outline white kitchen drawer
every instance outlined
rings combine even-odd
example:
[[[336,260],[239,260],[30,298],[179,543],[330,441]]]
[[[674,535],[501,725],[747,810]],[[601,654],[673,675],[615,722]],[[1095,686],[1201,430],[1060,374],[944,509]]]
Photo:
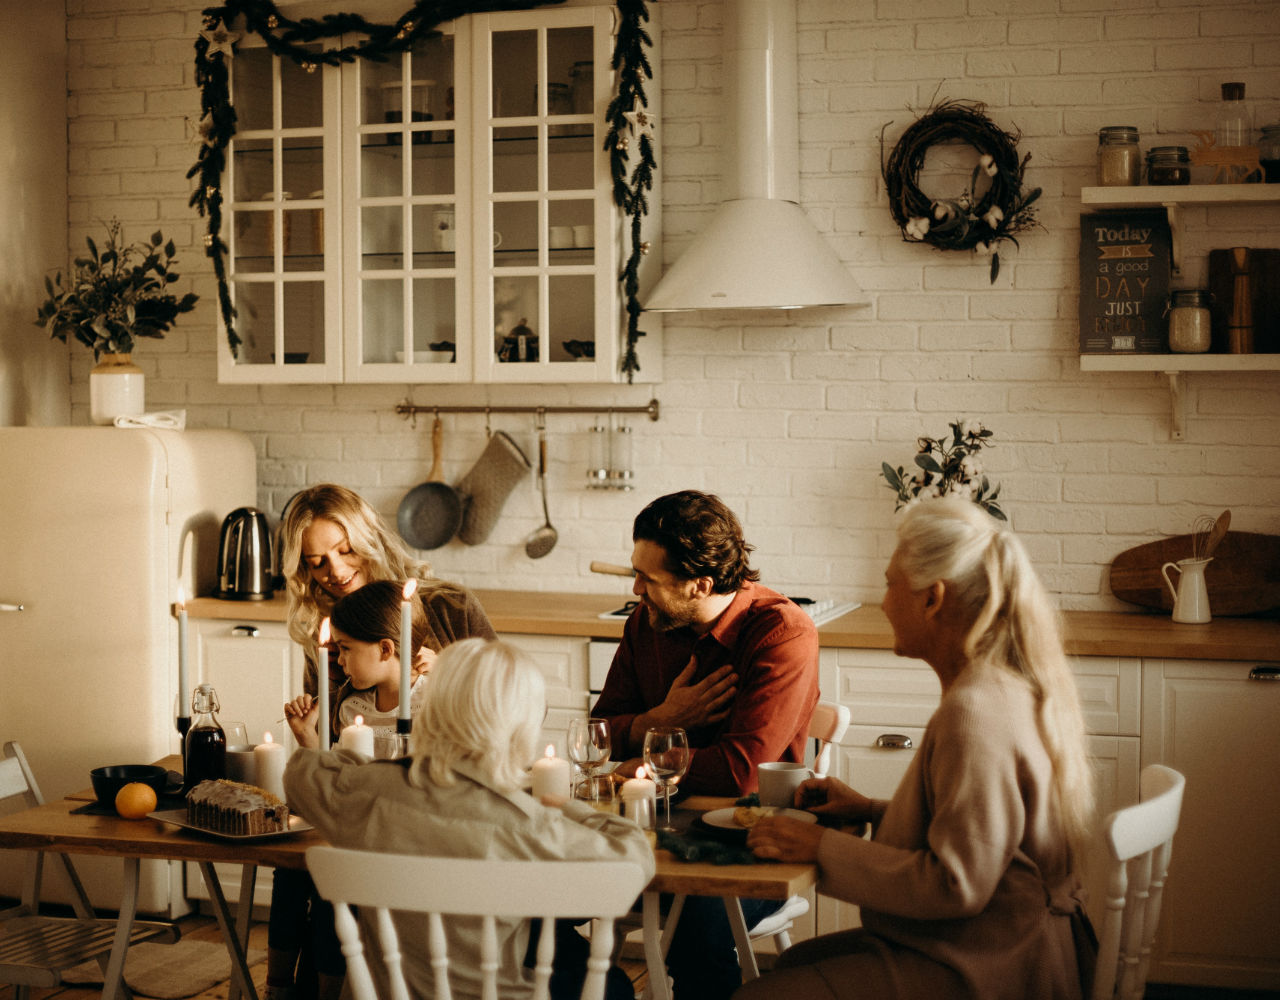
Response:
[[[1138,736],[1140,732],[1142,685],[1141,661],[1136,658],[1090,656],[1070,658],[1070,662],[1076,679],[1087,731],[1097,735]]]
[[[500,638],[517,646],[528,653],[543,674],[546,682],[547,707],[584,711],[587,707],[588,690],[587,675],[587,654],[589,639],[581,637],[523,634],[503,634]]]

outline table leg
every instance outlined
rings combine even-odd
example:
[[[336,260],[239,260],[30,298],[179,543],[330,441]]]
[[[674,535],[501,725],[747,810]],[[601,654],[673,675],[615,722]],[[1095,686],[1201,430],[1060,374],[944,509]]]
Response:
[[[257,993],[247,966],[245,946],[232,923],[232,918],[220,882],[212,862],[200,861],[198,865],[208,890],[215,915],[231,958],[232,983],[247,1000],[259,1000]],[[242,911],[247,914],[250,908],[242,906]]]
[[[124,874],[122,896],[112,948],[107,966],[104,974],[102,1000],[114,1000],[126,997],[123,988],[123,969],[137,907],[140,871],[140,858],[127,856],[124,861]]]
[[[242,948],[247,952],[249,931],[251,922],[254,893],[256,881],[257,865],[250,863],[242,865],[240,884],[240,898],[236,915],[236,936]],[[229,985],[228,1000],[240,1000],[240,991],[238,983],[233,980]]]
[[[645,891],[642,895],[642,916],[644,949],[648,976],[645,994],[646,1000],[672,1000],[665,963],[665,952],[662,946],[662,930],[660,926],[660,894],[653,891]],[[668,927],[674,927],[674,920],[668,918]]]
[[[739,898],[725,896],[724,902],[737,949],[744,982],[760,977],[754,952],[751,947],[750,940]]]

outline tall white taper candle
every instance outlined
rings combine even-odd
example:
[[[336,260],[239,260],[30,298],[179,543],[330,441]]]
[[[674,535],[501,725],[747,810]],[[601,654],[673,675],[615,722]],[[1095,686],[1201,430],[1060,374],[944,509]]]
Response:
[[[321,624],[319,635],[318,671],[317,688],[319,707],[318,734],[320,750],[328,750],[330,746],[329,663],[330,619],[326,617]]]
[[[400,678],[398,720],[410,720],[411,716],[410,698],[411,692],[411,665],[413,657],[412,642],[412,600],[416,591],[418,580],[410,579],[404,584],[401,608],[401,624],[399,650],[400,656]]]

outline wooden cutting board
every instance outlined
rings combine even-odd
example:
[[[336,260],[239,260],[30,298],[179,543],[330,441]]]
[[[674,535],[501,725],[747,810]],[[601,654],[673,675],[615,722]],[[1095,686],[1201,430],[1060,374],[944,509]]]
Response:
[[[1256,533],[1227,531],[1205,573],[1211,613],[1216,616],[1246,616],[1280,609],[1280,536]],[[1117,598],[1153,610],[1172,612],[1173,597],[1161,574],[1162,564],[1192,557],[1192,535],[1188,534],[1163,539],[1126,550],[1114,558],[1110,571],[1110,588]],[[1178,576],[1172,570],[1170,574],[1176,587]]]

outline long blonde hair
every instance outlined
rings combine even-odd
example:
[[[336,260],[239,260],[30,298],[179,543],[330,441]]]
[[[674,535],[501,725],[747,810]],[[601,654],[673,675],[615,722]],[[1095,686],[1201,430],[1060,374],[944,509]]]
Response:
[[[363,560],[368,583],[383,580],[402,581],[412,578],[420,580],[419,592],[423,592],[422,584],[437,585],[429,564],[410,555],[397,537],[388,530],[375,510],[359,495],[346,487],[327,483],[312,486],[295,495],[287,506],[281,530],[282,547],[281,564],[285,578],[288,629],[291,637],[302,646],[310,663],[316,660],[317,635],[320,623],[332,610],[334,599],[316,583],[302,560],[302,535],[316,519],[330,520],[342,528],[354,553]]]
[[[971,623],[964,640],[964,652],[970,665],[986,665],[1010,671],[1027,682],[1036,703],[1038,730],[1052,765],[1054,796],[1076,868],[1086,860],[1094,809],[1093,775],[1087,757],[1084,722],[1076,684],[1063,649],[1059,616],[1016,535],[968,499],[940,498],[914,504],[905,514],[898,527],[900,565],[913,592],[943,580],[949,598],[955,598],[961,619]]]
[[[453,785],[457,765],[465,761],[474,764],[499,790],[514,791],[520,787],[537,751],[545,708],[545,679],[528,655],[514,645],[498,640],[471,638],[453,642],[442,650],[432,666],[423,702],[412,725],[409,754],[415,759],[409,778],[417,784]]]

